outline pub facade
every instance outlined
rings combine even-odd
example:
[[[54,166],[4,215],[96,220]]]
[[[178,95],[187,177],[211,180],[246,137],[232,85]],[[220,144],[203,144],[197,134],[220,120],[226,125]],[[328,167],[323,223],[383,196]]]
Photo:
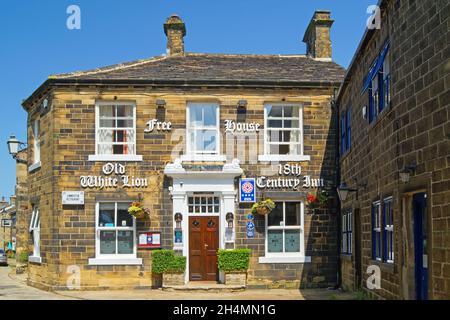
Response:
[[[50,290],[66,290],[76,275],[78,289],[157,287],[160,280],[151,272],[152,252],[161,248],[174,250],[188,259],[184,283],[199,281],[223,282],[224,275],[217,270],[217,249],[247,248],[252,250],[247,279],[248,287],[290,288],[335,286],[337,282],[338,236],[336,206],[336,114],[331,102],[345,71],[331,60],[330,28],[333,22],[328,11],[316,11],[305,35],[308,49],[307,55],[235,55],[187,53],[184,49],[185,25],[177,15],[171,16],[164,25],[167,41],[167,55],[83,72],[51,76],[22,104],[28,113],[28,207],[30,262],[28,284]],[[253,202],[271,198],[277,205],[268,216],[251,214]],[[326,192],[328,206],[319,211],[310,210],[307,205],[308,195]],[[136,220],[128,211],[133,202],[140,202],[149,214]],[[244,199],[243,194],[254,194],[255,199]]]

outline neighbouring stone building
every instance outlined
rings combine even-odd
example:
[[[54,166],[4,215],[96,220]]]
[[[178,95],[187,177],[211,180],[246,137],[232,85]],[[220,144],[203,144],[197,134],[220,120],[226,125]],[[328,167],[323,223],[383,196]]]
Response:
[[[349,68],[337,99],[340,119],[340,179],[344,190],[350,191],[341,208],[342,247],[341,254],[342,283],[344,288],[355,289],[361,288],[375,296],[388,299],[450,299],[450,111],[449,107],[450,33],[450,4],[448,0],[431,1],[384,0],[379,3],[381,10],[381,29],[367,30]],[[377,266],[381,272],[381,287],[368,290],[367,280],[372,285]]]
[[[217,269],[216,248],[252,248],[251,266],[248,275],[248,287],[329,287],[337,284],[338,235],[336,210],[324,210],[316,214],[306,209],[306,194],[328,189],[330,208],[337,207],[336,184],[336,123],[331,101],[344,76],[344,69],[332,61],[330,34],[331,21],[330,12],[317,11],[304,38],[308,45],[307,55],[238,55],[187,53],[184,49],[185,25],[178,16],[171,16],[164,26],[168,41],[167,55],[89,71],[51,76],[22,104],[28,113],[28,143],[29,147],[28,204],[29,230],[33,244],[29,268],[29,284],[46,289],[65,289],[80,274],[80,289],[155,287],[159,281],[151,272],[152,248],[174,249],[187,257],[186,282],[202,280],[223,281],[223,275]],[[252,203],[240,203],[239,189],[249,192],[256,190],[257,199],[273,199],[278,207],[267,217],[250,215]],[[130,203],[138,200],[150,211],[150,218],[135,219],[127,213]]]

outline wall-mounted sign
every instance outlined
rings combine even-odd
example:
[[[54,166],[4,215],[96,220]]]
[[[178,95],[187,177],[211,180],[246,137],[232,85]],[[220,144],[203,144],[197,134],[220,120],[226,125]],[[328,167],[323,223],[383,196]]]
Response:
[[[1,222],[1,226],[4,227],[12,227],[13,223],[13,220],[11,219],[2,219]]]
[[[249,239],[253,239],[255,236],[255,234],[254,230],[247,230],[247,236]]]
[[[241,203],[255,203],[256,201],[256,180],[252,178],[248,178],[250,179],[241,179],[239,185],[239,194],[240,194],[239,198]]]
[[[166,131],[164,132],[171,131],[172,129],[172,123],[170,122],[161,122],[156,119],[155,119],[148,121],[146,125],[146,129],[143,131],[146,133],[150,133],[154,131],[154,130],[159,131]]]
[[[261,125],[262,124],[256,123],[237,123],[233,120],[225,120],[225,132],[228,133],[256,133],[260,131]]]
[[[141,232],[140,234],[139,232],[138,243],[138,247],[143,249],[147,248],[151,249],[156,248],[161,248],[161,232]]]
[[[288,164],[284,165],[279,165],[279,177],[267,177],[263,176],[256,179],[256,184],[259,189],[287,189],[298,190],[301,188],[317,188],[324,187],[324,180],[319,178],[320,179],[314,179],[307,175],[302,176],[302,167],[298,164],[293,165]]]
[[[179,244],[183,242],[182,239],[182,230],[175,230],[174,235],[175,244]]]
[[[81,188],[96,188],[100,189],[109,188],[144,188],[148,187],[148,178],[142,178],[126,175],[126,168],[124,165],[117,163],[108,163],[103,166],[102,170],[103,176],[81,176],[80,178]]]
[[[254,231],[255,229],[255,224],[251,221],[247,223],[247,231]]]
[[[84,192],[82,191],[65,191],[63,192],[62,193],[62,204],[65,205],[84,205]]]

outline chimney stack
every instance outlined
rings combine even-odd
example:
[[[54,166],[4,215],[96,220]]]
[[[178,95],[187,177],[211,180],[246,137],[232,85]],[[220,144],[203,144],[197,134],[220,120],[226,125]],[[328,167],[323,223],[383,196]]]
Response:
[[[334,22],[331,18],[331,12],[329,11],[318,10],[314,14],[304,36],[303,42],[305,42],[307,46],[307,56],[317,60],[328,61],[332,61],[332,47],[330,35],[330,30]]]
[[[174,14],[168,18],[164,26],[164,30],[167,37],[167,52],[168,56],[184,55],[184,37],[186,34],[186,28],[184,23],[178,15]]]

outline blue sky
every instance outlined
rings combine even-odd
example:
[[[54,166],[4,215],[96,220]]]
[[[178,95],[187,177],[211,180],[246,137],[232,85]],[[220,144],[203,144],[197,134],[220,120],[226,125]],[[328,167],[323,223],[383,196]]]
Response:
[[[332,30],[334,60],[345,67],[349,64],[365,29],[365,23],[369,16],[366,12],[369,5],[376,4],[378,0],[280,0],[276,1],[260,0],[131,0],[124,1],[96,0],[55,0],[35,1],[16,0],[3,2],[0,12],[0,78],[1,108],[3,115],[0,120],[0,164],[1,172],[0,195],[8,197],[14,193],[15,177],[15,163],[7,152],[6,141],[12,132],[22,141],[26,141],[26,115],[21,106],[21,101],[26,98],[51,74],[81,70],[160,55],[165,52],[166,42],[163,27],[164,20],[173,13],[178,13],[187,24],[186,50],[193,52],[273,54],[305,54],[305,46],[301,41],[307,26],[316,9],[331,10],[335,23]],[[67,7],[73,4],[81,7],[82,30],[70,30],[66,29]]]

